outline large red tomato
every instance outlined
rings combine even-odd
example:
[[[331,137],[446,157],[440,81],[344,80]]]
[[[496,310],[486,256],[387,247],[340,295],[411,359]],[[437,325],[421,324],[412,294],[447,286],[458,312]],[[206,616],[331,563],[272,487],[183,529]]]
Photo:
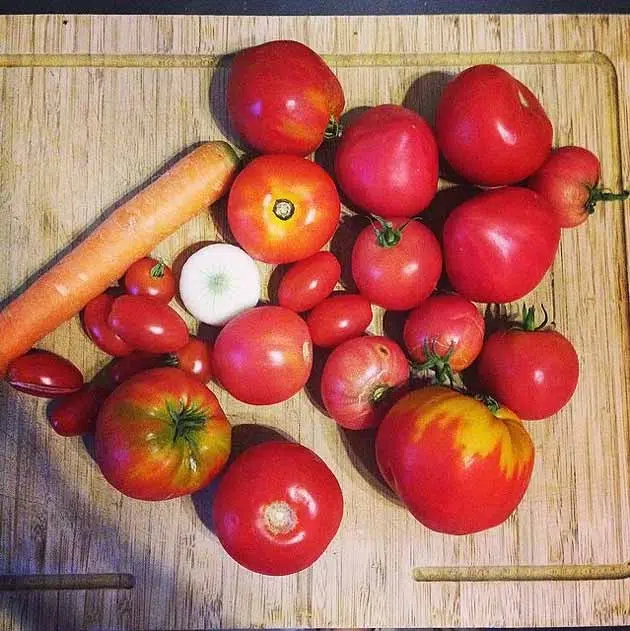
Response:
[[[542,165],[551,149],[553,130],[551,122],[534,94],[522,83],[506,71],[496,66],[483,64],[471,67],[459,74],[447,85],[440,98],[436,113],[436,131],[439,148],[453,169],[471,183],[489,186],[496,186],[516,183],[528,177]]]
[[[326,361],[321,377],[321,392],[324,405],[329,415],[340,425],[349,429],[364,429],[378,425],[398,391],[404,387],[409,378],[409,365],[401,348],[390,338],[379,336],[362,336],[344,342],[333,351]]]
[[[386,222],[382,221],[380,230],[368,225],[360,234],[353,247],[351,267],[354,280],[360,293],[373,303],[391,310],[408,310],[418,305],[432,293],[436,286],[442,272],[442,255],[439,243],[433,233],[421,223],[401,218],[395,218]]]
[[[495,332],[486,340],[476,366],[480,386],[495,398],[515,412],[521,419],[534,420],[546,418],[556,413],[568,403],[576,388],[579,375],[579,362],[577,354],[570,341],[555,330],[545,328],[546,320],[538,329],[534,324],[534,311],[533,307],[526,312],[521,329],[513,325],[508,329]]]
[[[425,209],[436,194],[438,179],[438,147],[432,130],[425,120],[415,112],[397,105],[380,105],[365,112],[352,124],[345,129],[335,157],[335,173],[340,187],[352,202],[365,211],[383,217],[410,217]]]
[[[506,187],[484,192],[457,207],[449,216],[444,226],[443,237],[444,259],[448,278],[457,292],[472,301],[506,303],[519,299],[536,287],[552,264],[559,244],[560,228],[548,204],[540,195],[526,188]]]
[[[104,402],[97,417],[95,437],[96,460],[106,479],[121,492],[130,497],[146,500],[164,500],[192,493],[208,485],[226,463],[231,450],[231,427],[214,394],[204,385],[179,369],[167,367],[144,371],[123,382]]]
[[[232,61],[227,89],[227,102],[229,115],[237,131],[250,146],[263,153],[286,153],[304,156],[316,150],[326,136],[336,136],[338,129],[338,121],[345,104],[342,87],[328,66],[313,50],[296,41],[271,41],[239,52]]]
[[[385,416],[378,430],[376,441],[376,457],[381,474],[417,520],[432,530],[452,534],[467,534],[477,532],[500,524],[516,509],[528,486],[534,463],[534,446],[522,423],[514,413],[503,407],[493,412],[480,401],[451,389],[439,386],[429,386],[411,392],[400,399]]]
[[[630,194],[627,190],[617,194],[597,186],[600,176],[600,162],[596,155],[586,149],[575,146],[565,146],[553,150],[545,162],[527,182],[527,186],[537,192],[547,200],[557,219],[560,226],[564,228],[573,227],[583,223],[595,210],[595,205],[601,201],[625,200]]]
[[[212,517],[215,532],[226,552],[241,565],[252,571],[269,575],[287,575],[306,569],[321,556],[336,534],[343,516],[343,496],[337,479],[324,462],[313,452],[299,444],[272,441],[249,448],[234,461],[220,481],[212,506]]]
[[[413,359],[422,363],[447,359],[451,370],[460,371],[471,365],[481,350],[484,338],[485,326],[483,317],[474,304],[462,297],[454,294],[442,294],[429,297],[411,312],[405,322],[403,335],[406,348]]]
[[[307,324],[294,312],[279,306],[263,306],[246,310],[228,322],[219,334],[215,342],[213,360],[214,377],[232,396],[246,403],[260,405],[279,403],[296,394],[307,383],[312,365],[312,343]]]
[[[289,155],[267,155],[253,159],[237,177],[230,191],[228,201],[228,220],[231,231],[241,247],[254,258],[269,263],[289,263],[314,255],[332,237],[339,222],[341,207],[335,183],[322,167],[307,159]]]

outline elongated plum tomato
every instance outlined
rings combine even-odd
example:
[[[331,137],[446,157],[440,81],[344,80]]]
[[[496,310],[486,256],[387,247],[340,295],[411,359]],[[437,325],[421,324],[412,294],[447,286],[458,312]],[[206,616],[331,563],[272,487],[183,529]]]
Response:
[[[206,386],[177,368],[166,367],[143,371],[123,382],[104,402],[97,417],[95,436],[96,461],[108,482],[122,493],[133,498],[156,501],[187,495],[207,486],[227,462],[231,447],[231,427],[216,397]]]
[[[298,313],[310,310],[331,294],[341,275],[341,267],[337,258],[331,253],[327,251],[320,251],[309,257],[293,264],[283,276],[278,287],[278,303],[282,306]]]
[[[308,568],[323,554],[337,532],[343,515],[343,496],[338,482],[331,470],[314,452],[298,444],[272,441],[249,448],[234,461],[219,482],[212,506],[212,519],[215,533],[227,553],[237,562],[251,571],[276,576],[292,574]]]
[[[338,130],[338,121],[345,104],[342,87],[333,73],[320,56],[299,41],[281,41],[268,42],[239,52],[232,61],[227,88],[227,103],[229,115],[237,131],[250,146],[262,153],[283,153],[305,156],[316,150],[326,136],[335,137]]]
[[[439,100],[436,112],[436,131],[439,148],[453,169],[471,183],[489,186],[497,186],[513,184],[525,179],[535,172],[543,163],[551,150],[553,131],[551,122],[534,94],[522,83],[506,71],[494,65],[484,64],[471,67],[461,73],[448,83]]]
[[[45,350],[35,349],[12,361],[8,366],[6,379],[11,386],[20,391],[35,396],[49,398],[74,393],[82,387],[84,382],[82,374],[72,362],[54,353]]]
[[[436,141],[432,130],[425,120],[415,112],[401,106],[388,104],[371,108],[345,129],[335,157],[335,172],[339,185],[348,198],[362,210],[385,218],[409,217],[419,213],[427,207],[437,192],[439,155]]]
[[[307,159],[289,155],[263,155],[250,162],[237,177],[230,191],[228,201],[228,220],[231,231],[241,247],[255,259],[268,263],[289,263],[309,257],[319,251],[334,234],[340,219],[341,205],[336,187],[332,179],[322,167]]]
[[[215,379],[233,396],[243,402],[256,405],[267,405],[281,402],[296,394],[307,382],[312,368],[312,343],[307,325],[295,312],[278,306],[262,306],[245,311],[228,322],[218,335],[214,345],[213,368]]]
[[[405,322],[403,335],[406,348],[413,359],[419,362],[438,362],[447,360],[452,370],[460,371],[470,366],[479,354],[483,345],[485,326],[483,317],[474,304],[460,296],[452,294],[432,295],[417,306],[408,316]]]
[[[560,239],[560,228],[550,206],[540,195],[526,188],[516,187],[505,187],[483,192],[457,207],[445,222],[442,239],[446,272],[455,291],[471,301],[507,303],[521,298],[537,286],[553,263]]]
[[[371,323],[373,315],[370,303],[365,297],[355,294],[338,294],[327,298],[319,304],[307,315],[306,320],[311,336],[314,345],[326,348],[336,346],[347,340],[360,335]]]
[[[491,528],[505,521],[516,508],[528,488],[534,462],[534,445],[522,423],[514,413],[501,406],[493,412],[482,402],[449,388],[430,386],[407,393],[391,408],[378,429],[376,440],[376,459],[381,474],[417,520],[434,531],[451,534],[468,534]]]
[[[335,348],[324,364],[321,381],[321,394],[324,405],[329,415],[340,425],[348,429],[358,430],[378,426],[397,391],[407,383],[409,376],[409,365],[401,348],[391,339],[381,336],[363,336],[348,340]]]
[[[359,235],[353,247],[351,265],[353,278],[361,294],[373,303],[390,310],[408,310],[414,308],[429,296],[435,288],[442,272],[442,254],[438,240],[428,228],[419,222],[402,218],[395,218],[387,221],[381,220],[381,227],[377,229],[368,225]]]
[[[593,213],[598,202],[628,199],[629,192],[614,193],[597,186],[600,178],[600,162],[596,155],[584,148],[575,146],[565,146],[553,150],[542,166],[527,180],[527,186],[545,198],[562,228],[574,227],[581,224]]]
[[[82,313],[82,322],[84,330],[88,336],[99,349],[110,355],[117,357],[122,357],[132,353],[133,347],[115,333],[108,323],[108,319],[114,300],[114,296],[104,293],[91,300],[85,307]]]
[[[518,326],[514,322],[509,329],[497,331],[487,338],[476,366],[479,383],[484,390],[509,407],[523,419],[536,420],[547,418],[558,412],[569,402],[577,386],[579,374],[579,362],[577,354],[571,342],[560,333],[550,328],[545,328],[546,320],[539,328],[534,325],[534,307],[525,312],[523,322]]]

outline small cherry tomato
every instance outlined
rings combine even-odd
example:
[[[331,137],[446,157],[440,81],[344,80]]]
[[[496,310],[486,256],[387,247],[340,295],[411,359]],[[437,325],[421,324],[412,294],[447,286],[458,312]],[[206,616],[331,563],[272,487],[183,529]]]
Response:
[[[82,322],[84,330],[88,336],[99,349],[112,356],[119,357],[125,356],[132,352],[133,347],[126,342],[112,330],[107,321],[115,298],[108,294],[104,293],[91,300],[85,307],[82,313]]]
[[[212,506],[212,519],[218,539],[228,554],[241,565],[254,572],[277,576],[292,574],[307,568],[321,556],[337,533],[343,514],[343,498],[340,486],[335,476],[325,463],[312,451],[296,443],[271,441],[248,449],[236,459],[219,482]]]
[[[370,302],[361,295],[341,294],[327,298],[315,307],[308,315],[306,320],[311,336],[314,345],[326,348],[334,347],[349,339],[359,336],[370,325],[373,315]]]
[[[173,274],[171,270],[163,261],[148,257],[144,257],[131,265],[125,274],[123,282],[126,292],[131,295],[143,295],[152,297],[158,299],[167,304],[174,297],[176,290],[176,282]]]
[[[411,357],[418,362],[426,363],[428,367],[439,369],[441,364],[447,361],[451,370],[460,371],[471,365],[481,351],[485,330],[484,318],[473,303],[458,295],[445,294],[431,296],[424,301],[409,314],[404,326],[404,343]]]
[[[207,383],[212,377],[212,359],[213,347],[211,342],[191,335],[189,341],[185,346],[169,356],[167,360],[167,364],[177,367],[203,383]]]
[[[339,223],[341,206],[337,189],[332,179],[322,167],[310,160],[291,155],[262,155],[250,162],[237,177],[229,193],[227,214],[229,226],[239,245],[254,259],[273,264],[294,262],[313,255],[321,249],[333,235]]]
[[[8,366],[6,379],[11,386],[20,391],[39,397],[50,398],[75,392],[81,388],[84,382],[82,374],[72,362],[54,353],[44,350],[36,349],[12,361]]]
[[[136,350],[130,354],[114,361],[109,368],[108,376],[110,380],[113,384],[118,385],[142,371],[163,366],[165,364],[163,355]]]
[[[337,258],[331,253],[327,251],[321,251],[309,257],[293,264],[281,279],[278,289],[278,303],[282,306],[298,313],[310,310],[331,294],[341,275],[341,267]]]
[[[80,390],[56,400],[48,415],[50,425],[56,433],[62,436],[79,436],[93,431],[97,415],[101,405],[110,392],[109,389],[86,383]]]
[[[109,326],[122,338],[136,349],[156,353],[164,353],[177,351],[188,343],[189,335],[187,325],[177,312],[167,305],[157,299],[146,296],[134,296],[124,295],[115,299],[108,319]]]

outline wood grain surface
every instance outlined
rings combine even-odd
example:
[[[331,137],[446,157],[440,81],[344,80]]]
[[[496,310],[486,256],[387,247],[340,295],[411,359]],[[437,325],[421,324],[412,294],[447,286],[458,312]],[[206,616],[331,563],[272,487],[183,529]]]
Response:
[[[221,627],[564,626],[630,624],[630,583],[597,575],[625,577],[630,556],[630,402],[628,266],[629,204],[608,204],[579,229],[564,232],[556,264],[529,301],[546,302],[559,329],[574,341],[583,371],[573,402],[550,421],[529,424],[538,454],[531,486],[519,509],[504,525],[470,537],[441,536],[420,526],[394,501],[375,476],[370,436],[342,432],[318,410],[312,388],[279,406],[256,408],[239,403],[213,385],[235,427],[235,444],[239,448],[281,432],[313,449],[333,468],[345,493],[346,511],[340,531],[325,555],[310,569],[292,577],[270,578],[246,572],[224,554],[209,526],[210,491],[160,504],[128,500],[106,484],[91,456],[90,441],[56,437],[45,420],[46,402],[0,387],[0,575],[132,573],[136,586],[129,590],[11,592],[0,595],[0,629],[196,629]],[[440,89],[449,76],[472,63],[494,60],[521,78],[538,94],[554,123],[556,144],[583,144],[600,155],[604,183],[614,189],[628,184],[630,100],[629,16],[483,16],[295,18],[160,16],[0,16],[0,302],[17,292],[104,214],[150,178],[180,150],[200,140],[223,137],[235,143],[225,112],[226,67],[220,55],[274,38],[298,38],[325,55],[344,85],[349,109],[389,101],[404,103],[431,118]],[[155,250],[177,267],[196,244],[226,235],[223,203],[193,220]],[[77,362],[89,378],[107,359],[86,340],[75,317],[40,344]],[[345,223],[331,247],[346,257],[357,225],[354,219]],[[472,580],[478,567],[497,579],[497,568],[510,582]],[[400,323],[388,315],[384,326],[393,332]],[[381,330],[384,315],[376,310],[374,330]],[[326,163],[332,155],[326,149],[317,157]],[[543,571],[533,582],[525,575]],[[451,192],[439,196],[448,205]]]

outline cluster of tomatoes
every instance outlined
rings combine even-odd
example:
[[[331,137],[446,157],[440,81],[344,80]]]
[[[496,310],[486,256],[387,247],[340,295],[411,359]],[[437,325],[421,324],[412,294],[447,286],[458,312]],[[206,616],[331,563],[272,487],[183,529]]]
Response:
[[[107,480],[128,496],[156,501],[194,492],[206,486],[227,463],[231,448],[229,424],[214,394],[204,385],[212,378],[237,399],[253,405],[273,405],[296,395],[313,375],[313,345],[327,350],[319,387],[326,414],[349,430],[376,428],[376,458],[383,478],[418,520],[439,533],[468,534],[500,524],[513,512],[526,491],[533,468],[534,446],[521,420],[549,418],[569,402],[578,382],[578,355],[568,339],[544,323],[537,325],[532,307],[491,333],[476,303],[512,303],[538,286],[555,259],[561,228],[583,223],[598,201],[622,198],[597,188],[600,173],[598,157],[579,147],[552,148],[552,123],[528,87],[496,65],[473,66],[452,79],[440,96],[434,129],[417,113],[392,103],[369,108],[340,131],[339,118],[345,106],[342,85],[320,57],[299,42],[276,41],[242,51],[233,60],[228,87],[228,110],[236,132],[259,155],[247,163],[230,188],[227,209],[228,226],[238,246],[214,243],[191,256],[182,269],[178,284],[183,305],[200,321],[221,327],[214,343],[190,335],[184,321],[168,304],[176,292],[177,279],[163,262],[147,258],[132,265],[121,283],[122,295],[102,294],[83,309],[83,329],[99,348],[117,358],[88,385],[72,364],[42,350],[13,361],[8,377],[13,386],[39,396],[67,395],[51,406],[50,421],[59,434],[75,435],[94,430],[97,461]],[[336,477],[319,457],[299,444],[274,442],[252,447],[230,464],[219,483],[213,505],[214,530],[227,552],[246,568],[268,574],[287,574],[307,568],[323,553],[340,526],[344,502]],[[437,193],[440,152],[453,174],[477,188],[436,226],[419,220]],[[322,250],[336,235],[342,216],[341,191],[350,216],[366,218],[343,265],[333,251]],[[405,314],[400,339],[364,333],[373,320],[372,305]],[[259,306],[260,280],[255,261],[285,266],[272,304]],[[334,177],[308,157],[327,137],[336,138]],[[43,381],[28,362],[53,363]],[[334,292],[342,276],[352,290]],[[449,291],[435,291],[442,279],[449,283]]]

